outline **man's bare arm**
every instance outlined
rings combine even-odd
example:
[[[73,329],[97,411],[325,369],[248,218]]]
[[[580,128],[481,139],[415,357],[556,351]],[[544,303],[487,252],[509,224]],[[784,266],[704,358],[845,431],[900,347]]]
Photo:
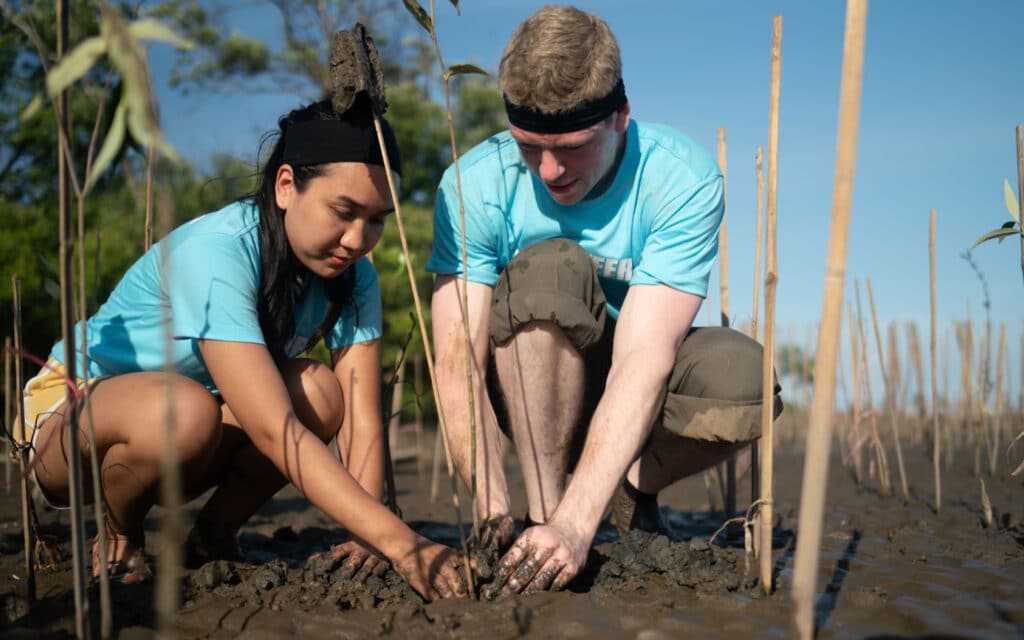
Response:
[[[464,481],[469,484],[471,467],[469,395],[467,390],[465,330],[463,324],[461,289],[462,281],[451,275],[441,275],[435,283],[431,307],[437,382],[454,463]],[[467,290],[469,323],[474,364],[473,384],[477,431],[477,510],[483,520],[508,514],[510,507],[509,495],[502,465],[500,434],[485,387],[485,379],[489,354],[488,337],[488,323],[493,291],[489,286],[469,281]]]

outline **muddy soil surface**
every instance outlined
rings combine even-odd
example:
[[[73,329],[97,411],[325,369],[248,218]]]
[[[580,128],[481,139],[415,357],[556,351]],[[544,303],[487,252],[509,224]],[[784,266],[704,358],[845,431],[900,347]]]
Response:
[[[322,554],[345,539],[345,533],[293,490],[285,489],[253,518],[239,536],[245,563],[214,562],[181,574],[182,605],[177,623],[182,638],[278,638],[286,636],[354,638],[399,637],[450,638],[611,638],[730,637],[792,638],[790,590],[803,457],[790,449],[776,460],[776,525],[772,552],[777,590],[762,597],[757,578],[757,563],[745,555],[742,525],[720,529],[726,517],[708,510],[709,495],[702,477],[688,479],[661,494],[662,512],[672,529],[670,537],[634,532],[621,541],[610,526],[600,530],[586,568],[565,592],[503,597],[493,601],[445,601],[426,604],[386,566],[359,583],[328,570]],[[881,496],[874,478],[859,487],[836,459],[832,465],[816,607],[820,638],[934,637],[939,638],[1024,638],[1024,482],[1004,472],[984,479],[994,518],[986,527],[979,483],[964,459],[943,472],[944,509],[937,516],[932,505],[931,463],[923,449],[906,451],[911,500]],[[0,636],[14,638],[66,637],[74,633],[70,561],[57,555],[37,574],[39,599],[31,608],[25,598],[17,490],[0,496]],[[411,465],[398,468],[399,501],[407,521],[427,537],[456,546],[459,542],[446,478],[436,500],[430,501],[430,478]],[[150,637],[155,627],[152,584],[113,586],[115,636],[126,638]],[[44,531],[58,540],[67,536],[66,514],[40,512]],[[515,512],[526,513],[516,470],[510,467]],[[159,552],[159,511],[150,518],[149,553]],[[749,478],[740,478],[738,504],[749,504]],[[91,587],[93,618],[99,618],[95,585]]]

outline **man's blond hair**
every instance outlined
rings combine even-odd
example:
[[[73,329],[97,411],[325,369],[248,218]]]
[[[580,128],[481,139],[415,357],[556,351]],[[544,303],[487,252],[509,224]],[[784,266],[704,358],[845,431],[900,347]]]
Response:
[[[608,25],[599,17],[570,6],[547,5],[518,26],[508,42],[499,67],[499,84],[508,101],[517,106],[531,108],[544,113],[556,113],[571,110],[582,103],[607,95],[621,78],[621,58],[618,44]]]

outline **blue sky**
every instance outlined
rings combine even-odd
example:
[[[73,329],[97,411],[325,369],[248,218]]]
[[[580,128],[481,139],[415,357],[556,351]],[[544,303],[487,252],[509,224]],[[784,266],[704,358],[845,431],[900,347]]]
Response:
[[[960,255],[979,236],[1008,220],[1003,197],[1004,178],[1017,190],[1014,127],[1024,121],[1024,36],[1024,1],[966,3],[949,0],[876,0],[869,8],[858,156],[847,269],[847,300],[853,296],[852,281],[871,279],[880,322],[918,322],[927,356],[929,297],[928,262],[928,215],[933,207],[937,214],[937,275],[939,328],[944,332],[970,308],[976,325],[984,318],[979,281]],[[770,34],[773,15],[783,16],[778,202],[778,340],[803,342],[820,317],[830,222],[845,4],[837,1],[670,2],[666,0],[579,1],[577,6],[606,18],[618,38],[623,55],[624,77],[634,119],[672,124],[715,153],[717,127],[727,128],[730,306],[737,324],[749,319],[752,305],[755,220],[755,148],[767,145]],[[234,153],[251,160],[260,134],[273,126],[277,116],[306,97],[189,94],[185,97],[163,86],[169,55],[157,47],[151,52],[165,129],[173,146],[201,167],[214,151]],[[545,3],[531,0],[462,0],[460,16],[446,0],[437,0],[437,32],[447,63],[475,62],[494,73],[506,40],[516,24]],[[1011,380],[1020,381],[1019,346],[1024,307],[1019,241],[980,246],[973,254],[990,287],[994,327],[1005,321],[1012,352]],[[717,271],[707,301],[718,318]],[[245,21],[236,28],[252,33],[266,26]]]

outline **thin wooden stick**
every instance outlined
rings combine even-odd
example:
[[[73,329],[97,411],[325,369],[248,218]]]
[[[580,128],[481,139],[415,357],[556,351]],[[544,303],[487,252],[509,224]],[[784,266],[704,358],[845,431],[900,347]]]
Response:
[[[26,581],[26,595],[30,602],[36,601],[36,588],[34,554],[34,531],[31,523],[32,503],[31,486],[29,478],[29,458],[30,450],[28,433],[25,424],[23,392],[24,386],[22,352],[23,354],[20,281],[16,273],[12,277],[13,309],[14,357],[15,384],[18,400],[16,414],[16,421],[19,425],[19,433],[15,434],[15,439],[19,444],[21,503]]]
[[[461,547],[465,553],[465,561],[464,566],[470,591],[475,593],[468,551],[468,546],[462,524],[461,508],[445,424],[443,407],[439,399],[436,375],[433,363],[433,355],[414,274],[402,217],[400,202],[395,184],[379,118],[374,114],[374,122],[376,133],[384,164],[391,197],[394,205],[394,213],[408,278],[413,297],[414,307],[423,344],[429,377],[437,411],[438,424],[452,487],[453,502]]]
[[[777,283],[777,265],[776,246],[779,116],[779,99],[781,79],[782,16],[774,16],[772,23],[770,66],[770,90],[768,146],[766,251],[765,300],[765,333],[762,383],[761,492],[760,522],[761,536],[760,577],[762,590],[767,594],[772,592],[772,545],[774,489],[773,485],[774,439],[774,360],[775,338],[775,298]]]
[[[177,449],[177,406],[174,382],[176,375],[173,355],[174,343],[171,308],[165,307],[160,320],[163,332],[164,374],[166,389],[166,405],[164,411],[164,450],[161,459],[161,475],[160,490],[164,513],[160,527],[161,551],[159,555],[156,590],[157,632],[159,638],[176,637],[178,611],[181,603],[181,591],[178,572],[182,564],[183,545],[186,535],[183,508],[184,503],[181,464]],[[174,217],[173,203],[165,191],[158,203],[157,222],[161,238],[165,238],[172,230]],[[167,278],[172,277],[170,246],[164,242],[158,249],[160,262]]]
[[[762,148],[759,144],[756,149],[755,161],[756,165],[756,183],[757,187],[756,204],[756,217],[754,281],[752,314],[751,331],[751,336],[754,340],[758,339],[759,290],[761,281],[763,210],[764,180],[762,172]]]
[[[930,347],[931,369],[931,402],[933,426],[933,465],[935,496],[935,513],[941,513],[941,485],[940,462],[941,437],[938,404],[937,375],[936,346],[936,271],[935,248],[936,217],[934,208],[930,212],[929,243],[930,271]]]
[[[847,302],[847,308],[848,330],[851,355],[850,360],[853,412],[852,417],[853,443],[851,455],[854,471],[855,479],[859,487],[863,485],[863,453],[860,444],[859,429],[862,408],[860,391],[861,387],[860,358],[860,349],[857,334],[857,325],[851,303]]]
[[[1022,127],[1019,123],[1015,128],[1016,140],[1016,151],[1018,183],[1018,226],[1022,233],[1020,238],[1021,254],[1021,264],[1022,278],[1024,278],[1024,140],[1022,140]],[[1022,390],[1024,394],[1024,378],[1021,382]]]
[[[64,341],[64,366],[72,379],[77,373],[74,328],[74,302],[75,298],[72,265],[73,244],[70,220],[71,174],[69,142],[65,136],[58,136],[58,183],[59,247],[62,337]],[[79,438],[79,411],[71,411],[67,422],[68,436],[69,487],[70,499],[76,635],[81,639],[91,634],[89,603],[86,590],[86,557],[84,549],[84,529],[81,460],[81,448]],[[56,7],[57,31],[57,59],[62,59],[69,42],[68,28],[70,7],[67,0],[57,0]],[[55,97],[61,115],[57,127],[64,132],[70,131],[69,100],[65,89]],[[75,392],[69,386],[66,397],[67,407],[75,407]]]
[[[910,499],[900,440],[900,434],[895,404],[895,394],[894,383],[886,370],[885,361],[885,354],[882,347],[880,332],[878,326],[876,311],[870,277],[866,281],[866,285],[874,332],[885,392],[885,404],[891,419],[893,436],[897,458],[897,463],[901,484],[901,488],[905,502],[909,503]]]
[[[6,443],[4,449],[6,454],[4,458],[5,464],[5,492],[10,495],[11,489],[12,467],[16,452],[14,440],[13,417],[12,372],[12,350],[11,337],[6,336],[4,346],[4,426],[10,438],[6,439]],[[18,396],[21,397],[22,390],[18,389]]]
[[[872,441],[878,467],[882,496],[891,496],[891,487],[886,454],[877,429],[877,419],[873,404],[870,370],[868,366],[867,355],[868,347],[864,332],[864,327],[860,296],[859,283],[855,283],[855,287],[857,310],[857,321],[861,350],[860,354],[861,362],[861,373],[864,379],[866,403],[866,410],[870,420]]]
[[[729,292],[728,281],[728,256],[727,223],[728,209],[727,178],[726,129],[720,126],[717,130],[717,159],[723,178],[723,196],[724,210],[718,237],[719,263],[720,305],[721,325],[725,327],[730,326]]]
[[[818,366],[805,457],[793,586],[796,625],[800,639],[810,640],[814,633],[814,596],[824,515],[825,489],[827,484],[831,427],[835,388],[836,360],[839,346],[849,224],[855,168],[867,6],[866,0],[848,0],[846,19],[832,216],[823,308],[817,350]]]
[[[717,150],[718,162],[723,178],[723,201],[725,208],[718,238],[720,275],[720,302],[721,326],[730,327],[729,291],[728,286],[728,256],[727,223],[728,210],[726,132],[725,127],[719,127],[717,131]],[[735,454],[730,456],[723,465],[719,465],[719,472],[725,476],[725,487],[724,506],[727,518],[732,516],[736,510],[736,459]]]
[[[1004,322],[1000,327],[997,360],[996,383],[996,395],[994,408],[993,427],[989,452],[989,463],[990,475],[995,476],[998,464],[998,452],[1000,445],[1001,437],[1003,405],[1003,383],[1005,360],[1006,338],[1006,326]]]
[[[144,252],[149,250],[152,244],[152,180],[155,151],[155,145],[150,145],[148,149],[147,174],[146,183],[146,202],[144,232]]]

